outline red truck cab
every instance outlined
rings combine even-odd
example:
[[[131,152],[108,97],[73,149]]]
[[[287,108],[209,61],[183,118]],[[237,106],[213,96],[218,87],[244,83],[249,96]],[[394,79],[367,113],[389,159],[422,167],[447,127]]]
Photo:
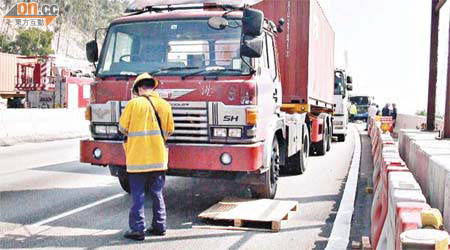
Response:
[[[227,178],[248,186],[255,197],[274,198],[281,168],[287,168],[289,173],[298,174],[305,172],[311,141],[321,144],[322,153],[329,149],[331,116],[326,113],[333,109],[327,98],[333,91],[333,55],[325,53],[320,54],[332,68],[329,74],[327,66],[321,71],[318,63],[290,65],[287,57],[293,55],[277,49],[280,43],[297,49],[309,44],[307,39],[293,38],[294,26],[290,27],[290,34],[280,36],[285,21],[281,19],[277,24],[263,17],[266,11],[274,17],[287,15],[288,21],[297,18],[286,11],[296,13],[306,5],[302,2],[292,3],[292,10],[281,8],[274,12],[273,1],[250,8],[248,4],[255,4],[261,0],[224,1],[174,0],[169,3],[157,0],[141,0],[133,4],[128,16],[115,19],[109,27],[99,57],[97,41],[87,43],[87,57],[92,62],[98,62],[96,70],[97,79],[92,86],[91,103],[87,115],[91,122],[92,139],[81,141],[81,161],[96,165],[109,166],[112,174],[118,176],[123,189],[129,191],[128,176],[125,170],[125,157],[122,147],[123,136],[118,133],[117,127],[121,112],[132,97],[130,89],[136,76],[147,71],[161,82],[156,91],[171,104],[175,123],[175,133],[168,139],[169,161],[168,175]],[[310,79],[331,80],[330,84],[320,85],[297,73],[312,71]],[[309,51],[321,51],[320,46],[311,46]],[[333,39],[320,43],[330,47],[330,42],[334,43],[334,32]],[[310,59],[312,54],[306,50],[304,56]],[[309,32],[298,32],[303,36],[309,37]],[[311,16],[307,15],[304,19],[309,22]],[[290,94],[283,89],[295,91]],[[282,1],[289,6],[290,1]],[[286,70],[281,65],[289,65]]]

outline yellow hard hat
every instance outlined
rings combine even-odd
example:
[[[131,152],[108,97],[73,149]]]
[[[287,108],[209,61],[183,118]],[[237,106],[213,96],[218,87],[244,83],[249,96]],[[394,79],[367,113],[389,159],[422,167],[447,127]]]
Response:
[[[158,80],[153,78],[149,73],[143,73],[139,75],[135,80],[132,87],[132,93],[136,95],[138,95],[138,93],[137,89],[142,81],[145,80],[153,80],[155,84],[154,88],[155,88],[159,85],[159,81]]]

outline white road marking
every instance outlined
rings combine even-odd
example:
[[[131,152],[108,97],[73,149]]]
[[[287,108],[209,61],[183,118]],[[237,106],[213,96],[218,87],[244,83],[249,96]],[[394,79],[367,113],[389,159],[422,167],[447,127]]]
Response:
[[[117,194],[101,200],[95,202],[78,208],[71,210],[55,216],[49,218],[38,222],[31,225],[29,226],[34,226],[38,227],[49,223],[60,219],[74,214],[85,210],[102,204],[118,198],[120,198],[126,195],[125,193],[121,194]]]
[[[361,155],[361,144],[360,137],[359,133],[353,125],[354,139],[355,143],[354,147],[354,151],[351,164],[344,191],[336,217],[333,226],[332,231],[325,249],[327,250],[342,249],[346,249],[349,241],[351,226],[351,222],[354,209],[354,205],[357,188],[359,171]]]

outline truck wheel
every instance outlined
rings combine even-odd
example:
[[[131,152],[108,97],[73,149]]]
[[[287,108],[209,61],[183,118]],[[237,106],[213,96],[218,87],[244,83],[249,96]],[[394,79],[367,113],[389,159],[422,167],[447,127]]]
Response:
[[[305,172],[308,165],[308,163],[310,152],[310,136],[309,132],[307,128],[304,128],[305,132],[304,133],[304,141],[302,153],[303,154],[302,159],[302,165],[303,173]]]
[[[277,183],[279,178],[280,170],[280,164],[279,147],[278,142],[276,138],[274,138],[272,146],[271,158],[270,163],[270,169],[262,174],[263,181],[263,185],[256,185],[251,187],[252,197],[256,198],[273,199],[275,196],[277,188]]]
[[[127,173],[122,173],[118,175],[119,182],[122,188],[125,192],[130,193],[130,188],[129,177]]]
[[[305,133],[305,130],[304,133],[304,137],[303,142],[302,149],[294,155],[289,158],[288,159],[288,168],[289,174],[297,175],[302,174],[306,171],[307,164],[309,156],[309,134],[307,128]]]
[[[342,134],[338,135],[337,134],[338,140],[338,142],[344,142],[346,138],[346,136]]]

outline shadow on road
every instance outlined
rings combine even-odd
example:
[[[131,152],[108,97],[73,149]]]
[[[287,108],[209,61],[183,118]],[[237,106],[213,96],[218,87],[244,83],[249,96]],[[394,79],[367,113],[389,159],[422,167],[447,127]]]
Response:
[[[66,217],[54,221],[42,226],[43,230],[33,233],[26,229],[30,226],[21,226],[0,236],[1,248],[12,249],[46,247],[82,247],[88,249],[93,249],[103,246],[116,246],[126,244],[134,244],[123,239],[122,234],[128,227],[128,212],[131,201],[130,196],[126,195],[95,207],[90,208]],[[167,241],[230,236],[246,234],[242,232],[232,233],[211,234],[211,231],[205,231],[205,235],[179,236],[170,236],[171,232],[184,229],[189,229],[194,225],[205,224],[197,218],[198,214],[224,198],[228,196],[244,197],[249,194],[248,190],[230,181],[179,177],[167,177],[165,196],[168,218],[168,237],[158,238],[148,238],[146,242],[159,241]],[[1,192],[2,201],[0,205],[0,223],[9,223],[19,225],[29,225],[37,222],[86,205],[122,192],[118,182],[102,186],[83,188],[57,188],[10,191]],[[87,173],[83,168],[75,169],[71,166],[63,164],[43,167],[37,170],[50,171],[93,174],[90,169]],[[148,223],[151,219],[151,200],[146,199],[146,219]],[[100,172],[94,170],[96,174],[104,175]]]

